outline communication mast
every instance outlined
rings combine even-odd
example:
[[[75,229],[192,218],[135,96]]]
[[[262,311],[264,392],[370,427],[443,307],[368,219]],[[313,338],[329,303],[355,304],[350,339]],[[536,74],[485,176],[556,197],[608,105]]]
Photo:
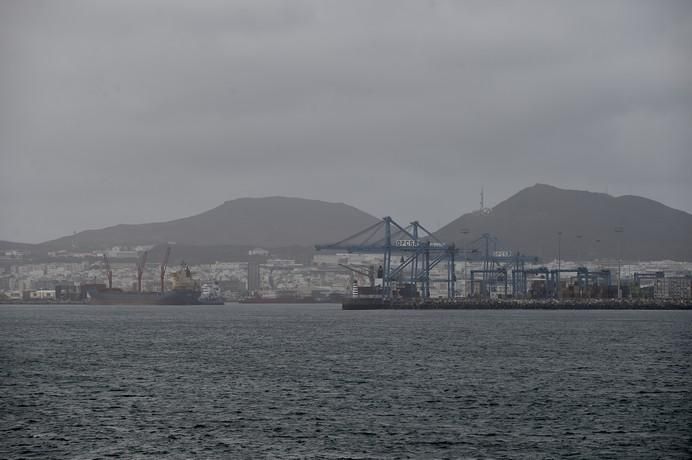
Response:
[[[480,198],[480,213],[483,215],[487,215],[491,213],[491,209],[486,207],[485,208],[484,199],[484,189],[482,185],[481,189]]]

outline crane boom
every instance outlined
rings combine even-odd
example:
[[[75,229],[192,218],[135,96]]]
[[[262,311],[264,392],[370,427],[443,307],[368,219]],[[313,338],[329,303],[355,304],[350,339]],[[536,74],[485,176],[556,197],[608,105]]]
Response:
[[[144,251],[140,257],[137,263],[137,291],[141,293],[142,282],[142,278],[147,259],[148,255],[148,251]]]
[[[162,294],[164,293],[165,281],[165,274],[170,255],[171,251],[171,247],[167,245],[167,248],[164,257],[160,266],[160,289]]]
[[[112,290],[112,271],[109,260],[106,253],[104,251],[103,256],[103,258],[105,266],[108,283],[108,288]]]
[[[343,264],[337,264],[340,266],[355,273],[368,277],[370,284],[371,287],[373,287],[375,283],[374,282],[374,266],[369,266],[367,271],[362,270]]]

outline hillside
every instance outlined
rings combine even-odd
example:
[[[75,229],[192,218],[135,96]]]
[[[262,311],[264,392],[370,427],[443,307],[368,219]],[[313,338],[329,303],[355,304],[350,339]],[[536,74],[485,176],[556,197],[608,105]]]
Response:
[[[40,246],[52,248],[70,248],[74,244],[81,250],[106,248],[118,245],[142,245],[172,242],[179,244],[202,246],[216,246],[227,245],[271,248],[293,246],[310,246],[322,242],[336,241],[376,222],[377,218],[346,204],[296,198],[276,197],[261,198],[244,198],[228,201],[215,208],[197,215],[167,222],[127,225],[119,225],[97,230],[89,230],[44,243]]]
[[[503,248],[538,256],[546,261],[557,257],[558,232],[562,232],[561,241],[562,259],[618,258],[618,238],[621,237],[622,258],[626,260],[692,260],[692,215],[666,206],[653,200],[635,196],[614,197],[603,193],[560,189],[549,185],[538,184],[521,191],[498,205],[488,215],[478,212],[465,214],[440,229],[436,234],[442,241],[454,241],[460,245],[463,240],[462,229],[469,229],[469,234],[465,237],[467,244],[486,232],[499,238]],[[622,227],[623,233],[615,233],[616,227]]]
[[[35,245],[28,243],[20,243],[2,240],[0,240],[0,251],[29,251],[33,249]]]

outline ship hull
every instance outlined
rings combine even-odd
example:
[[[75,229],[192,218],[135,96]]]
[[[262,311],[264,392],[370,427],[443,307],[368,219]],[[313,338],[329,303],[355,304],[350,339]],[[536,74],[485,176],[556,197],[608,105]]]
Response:
[[[261,298],[252,297],[239,300],[238,303],[245,304],[328,304],[339,303],[341,300],[317,299],[310,297],[301,298],[291,297],[262,298]]]
[[[224,299],[222,298],[211,298],[213,299],[205,298],[200,298],[199,300],[199,304],[202,305],[224,305],[225,303]]]
[[[198,291],[178,290],[173,290],[163,294],[159,293],[144,293],[113,291],[97,291],[89,292],[89,303],[96,305],[200,305],[199,297],[200,293]]]

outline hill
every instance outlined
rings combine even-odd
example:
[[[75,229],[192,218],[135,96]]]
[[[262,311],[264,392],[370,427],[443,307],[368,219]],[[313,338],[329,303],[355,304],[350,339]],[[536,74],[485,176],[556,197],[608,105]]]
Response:
[[[310,246],[322,242],[336,241],[376,222],[377,218],[346,204],[296,198],[278,197],[244,198],[228,201],[215,208],[197,215],[166,222],[114,226],[97,230],[89,230],[41,244],[46,248],[70,248],[74,245],[83,250],[99,249],[122,245],[145,245],[172,242],[179,244],[201,246],[220,246],[227,245],[272,248],[294,246]]]
[[[618,239],[621,238],[621,251],[623,260],[692,260],[692,215],[666,206],[653,200],[635,196],[614,197],[607,194],[563,189],[543,184],[538,184],[523,190],[496,206],[487,214],[479,212],[465,214],[440,229],[435,235],[442,240],[462,244],[464,237],[460,231],[467,228],[470,232],[465,238],[467,244],[486,232],[500,239],[502,248],[538,256],[547,261],[557,257],[558,241],[558,232],[563,232],[560,238],[562,259],[580,260],[598,258],[618,258]],[[615,231],[617,227],[622,227],[622,234]]]
[[[28,251],[32,250],[35,246],[34,244],[26,243],[20,243],[2,240],[0,240],[0,251]]]

